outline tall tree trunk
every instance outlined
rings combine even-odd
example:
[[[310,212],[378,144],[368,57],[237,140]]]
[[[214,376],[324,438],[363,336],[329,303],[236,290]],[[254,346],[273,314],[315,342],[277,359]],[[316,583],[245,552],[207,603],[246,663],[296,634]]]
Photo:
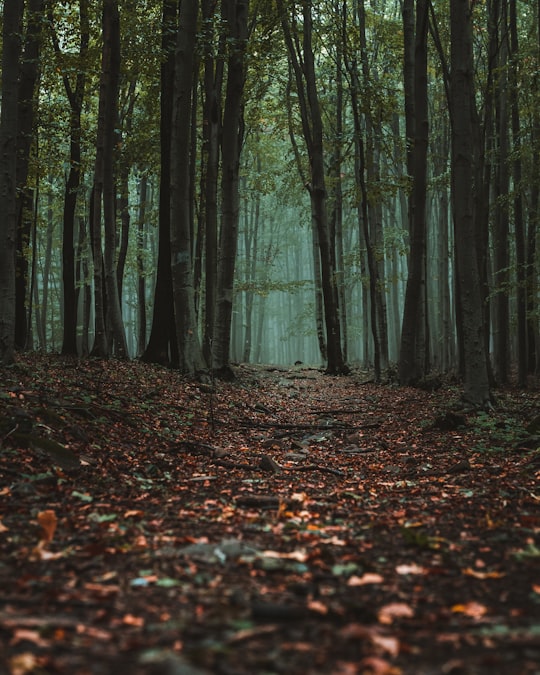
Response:
[[[196,46],[196,32],[199,0],[183,0],[180,9],[179,24],[176,50],[171,142],[171,253],[174,307],[180,371],[192,375],[203,370],[205,366],[199,339],[195,311],[195,292],[193,280],[192,247],[191,235],[192,227],[190,154],[191,146],[191,125],[194,70],[194,54]]]
[[[67,70],[62,71],[62,78],[70,107],[70,142],[69,171],[64,194],[62,246],[63,308],[63,333],[62,354],[77,354],[76,334],[77,330],[77,308],[75,282],[75,266],[74,241],[76,209],[81,181],[81,119],[86,83],[86,60],[89,42],[89,31],[88,0],[82,0],[79,4],[79,15],[80,31],[78,61],[79,65],[73,86]],[[48,16],[54,50],[60,65],[61,49],[60,42],[54,29],[54,17],[49,4]]]
[[[416,16],[413,83],[414,87],[413,104],[408,106],[406,111],[413,114],[413,121],[407,121],[407,130],[412,130],[414,134],[411,165],[412,171],[412,190],[409,200],[410,242],[409,265],[404,307],[399,360],[399,380],[402,385],[412,385],[426,374],[426,290],[425,283],[426,247],[426,207],[428,128],[427,52],[428,16],[428,0],[416,0]],[[405,13],[404,21],[406,28],[408,17]]]
[[[3,9],[1,94],[0,127],[0,212],[2,216],[0,220],[0,364],[10,364],[14,359],[15,327],[15,249],[16,227],[16,170],[18,107],[19,68],[21,49],[20,30],[23,7],[23,0],[5,0]]]
[[[157,274],[154,295],[152,323],[149,340],[141,359],[146,362],[157,363],[163,365],[178,364],[178,354],[173,304],[170,232],[170,173],[171,151],[172,105],[173,97],[177,10],[177,0],[163,0],[162,45],[163,58],[161,68],[160,127],[160,159],[159,232]]]
[[[469,0],[450,0],[451,46],[451,76],[450,103],[452,126],[452,192],[456,249],[456,275],[460,298],[464,355],[464,397],[471,405],[482,407],[490,403],[490,394],[486,355],[485,327],[476,246],[473,193],[474,166],[473,153],[473,108],[474,104],[472,26]]]
[[[497,161],[495,167],[494,191],[493,264],[493,282],[495,295],[492,314],[493,328],[493,357],[494,367],[498,381],[502,384],[506,384],[508,380],[510,350],[509,339],[509,271],[510,257],[508,245],[509,237],[510,204],[508,199],[510,188],[509,155],[510,149],[508,91],[508,42],[506,34],[506,7],[504,1],[501,15],[494,18],[502,33],[498,54],[498,65],[494,84],[495,112],[495,135]]]
[[[146,213],[148,186],[148,177],[146,173],[143,173],[139,182],[139,202],[137,232],[137,295],[138,317],[138,354],[144,353],[146,342],[147,323],[146,300],[146,280],[145,257],[144,253],[145,249],[146,235],[145,231],[146,223]]]
[[[107,322],[112,334],[114,354],[120,358],[126,358],[128,354],[118,289],[116,262],[116,245],[117,239],[116,216],[115,144],[118,121],[118,105],[120,62],[120,26],[117,0],[103,0],[103,47],[102,70],[98,119],[98,146],[102,143],[103,183],[104,258]]]
[[[26,304],[32,300],[32,296],[28,292],[28,265],[26,253],[29,243],[33,214],[34,191],[28,185],[29,161],[33,140],[36,99],[35,95],[40,69],[40,54],[42,26],[41,13],[43,9],[44,0],[30,0],[27,9],[27,26],[24,38],[24,47],[21,62],[21,71],[19,87],[19,99],[17,151],[17,211],[16,296],[15,347],[23,350],[26,346],[28,322]]]
[[[512,164],[514,191],[514,221],[516,254],[517,336],[518,383],[520,387],[527,387],[528,350],[527,335],[527,278],[525,232],[522,190],[522,172],[521,157],[522,153],[518,71],[519,51],[516,9],[516,2],[510,1],[509,6],[510,44],[510,89],[509,96],[510,100],[513,154],[514,158]]]
[[[344,55],[344,62],[351,81],[350,92],[354,131],[354,162],[356,179],[360,194],[357,210],[359,231],[358,238],[360,250],[362,240],[365,246],[365,255],[361,254],[362,278],[368,278],[368,294],[362,287],[362,312],[365,324],[363,357],[366,365],[369,359],[368,315],[373,345],[373,367],[376,381],[380,381],[381,371],[381,341],[380,330],[381,324],[377,313],[378,303],[377,295],[379,284],[378,269],[375,257],[375,250],[369,220],[366,149],[364,140],[360,98],[361,86],[358,62],[356,54],[345,50]],[[363,7],[355,7],[356,20],[360,23],[360,33],[364,24]],[[343,27],[343,36],[345,45],[348,31],[344,16]],[[367,275],[364,272],[367,265]]]
[[[218,187],[219,165],[219,140],[221,129],[221,96],[222,92],[224,59],[216,57],[214,53],[214,28],[216,9],[219,0],[202,0],[203,28],[204,72],[204,90],[202,131],[203,135],[201,189],[201,225],[205,238],[205,294],[203,332],[203,353],[208,364],[212,363],[213,336],[216,300],[218,236]],[[219,54],[225,47],[225,32],[220,35]]]
[[[295,75],[304,137],[310,161],[310,180],[307,186],[310,195],[312,216],[316,224],[319,243],[319,251],[321,262],[321,274],[327,347],[327,373],[336,375],[348,373],[349,370],[343,359],[338,300],[335,282],[335,243],[332,239],[329,225],[323,139],[323,125],[320,106],[313,48],[312,1],[302,2],[303,23],[301,47],[298,33],[294,34],[282,0],[278,0],[278,4],[287,48]]]
[[[234,278],[238,233],[239,203],[239,169],[241,149],[243,138],[243,103],[245,79],[245,56],[248,34],[248,18],[249,0],[223,0],[223,18],[226,23],[229,48],[227,63],[227,82],[223,116],[222,139],[222,164],[221,197],[222,218],[219,242],[216,306],[213,337],[212,364],[213,370],[221,377],[230,378],[232,374],[229,363],[229,356],[234,287]]]

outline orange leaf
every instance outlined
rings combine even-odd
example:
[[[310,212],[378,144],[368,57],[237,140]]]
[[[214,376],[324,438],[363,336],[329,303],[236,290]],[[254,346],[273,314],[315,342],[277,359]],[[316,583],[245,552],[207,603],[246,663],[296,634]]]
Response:
[[[45,544],[49,544],[53,539],[57,524],[57,518],[54,510],[48,510],[37,513],[37,519],[42,529],[41,541]]]
[[[470,617],[475,618],[479,618],[485,615],[488,611],[487,607],[479,603],[473,601],[465,604],[457,604],[452,607],[451,611],[455,613],[462,613]]]
[[[485,572],[479,571],[471,568],[467,568],[462,570],[463,575],[471,576],[478,579],[501,578],[505,576],[505,573],[501,572],[494,571],[490,572],[489,571]]]
[[[122,620],[122,624],[136,627],[140,627],[144,626],[144,618],[135,616],[131,614],[125,614]]]

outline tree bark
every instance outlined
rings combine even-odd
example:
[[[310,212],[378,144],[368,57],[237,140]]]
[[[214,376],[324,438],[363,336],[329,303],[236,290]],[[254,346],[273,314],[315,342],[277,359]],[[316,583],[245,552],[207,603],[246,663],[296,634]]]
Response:
[[[484,407],[490,403],[490,394],[486,355],[485,327],[476,246],[473,192],[474,168],[473,151],[473,129],[472,125],[474,100],[472,30],[469,0],[450,0],[451,40],[451,74],[450,105],[452,125],[452,192],[456,249],[456,275],[461,305],[464,366],[464,399],[476,407]]]
[[[31,297],[28,291],[28,268],[27,255],[33,218],[34,190],[28,186],[28,178],[31,148],[34,141],[34,126],[36,103],[35,93],[40,71],[40,55],[42,27],[41,14],[45,0],[30,0],[27,9],[27,26],[24,38],[24,47],[21,62],[21,71],[19,89],[19,99],[17,153],[17,218],[16,295],[15,348],[22,349],[27,347],[28,320],[27,301],[31,302]]]
[[[290,21],[287,16],[282,0],[278,0],[278,4],[287,48],[291,59],[296,81],[304,138],[310,161],[310,181],[307,186],[311,202],[312,217],[316,225],[319,242],[319,253],[321,261],[321,273],[327,346],[327,372],[334,375],[347,374],[349,370],[343,359],[337,290],[335,283],[335,243],[331,237],[328,214],[323,137],[323,125],[318,92],[313,49],[312,2],[308,0],[302,4],[303,23],[302,44],[300,49],[298,34],[293,37]]]
[[[214,57],[214,26],[217,0],[202,0],[203,27],[204,73],[204,90],[202,132],[203,136],[201,190],[201,225],[205,238],[205,291],[203,333],[203,353],[208,364],[212,362],[213,337],[216,300],[218,237],[218,187],[221,122],[221,103],[224,59]],[[225,34],[220,35],[220,53],[224,48]]]
[[[80,35],[78,60],[79,66],[73,87],[67,71],[61,74],[70,107],[70,138],[69,171],[64,194],[63,227],[62,238],[63,316],[63,333],[62,354],[77,354],[77,295],[75,285],[75,266],[74,243],[76,209],[81,181],[81,119],[86,83],[86,61],[90,34],[88,10],[88,0],[81,0],[79,7]],[[57,58],[61,56],[61,48],[59,40],[54,29],[54,19],[51,7],[49,5],[48,18],[52,33],[53,48]]]
[[[248,35],[248,18],[249,0],[223,0],[223,18],[226,22],[229,48],[227,63],[227,82],[223,115],[222,138],[222,162],[221,195],[222,220],[219,243],[216,306],[213,336],[212,363],[213,371],[221,377],[229,378],[233,375],[229,363],[229,357],[234,289],[234,279],[238,234],[239,202],[239,169],[243,131],[243,105],[245,78],[245,54]]]
[[[171,140],[171,253],[174,309],[179,360],[179,367],[182,372],[193,375],[205,369],[205,365],[199,340],[195,311],[191,235],[192,227],[190,154],[191,144],[191,125],[194,70],[194,54],[196,46],[196,32],[199,0],[182,0],[180,11],[175,62],[175,72]]]
[[[417,0],[416,5],[415,47],[414,52],[413,103],[407,106],[406,112],[413,115],[413,121],[407,120],[406,128],[414,133],[411,162],[412,176],[412,190],[409,201],[410,245],[408,276],[405,295],[399,361],[399,380],[402,385],[412,385],[426,374],[426,295],[425,276],[426,254],[426,210],[428,127],[427,51],[428,17],[428,0]],[[404,15],[404,22],[406,27],[408,16]]]
[[[160,128],[160,164],[159,219],[158,227],[159,232],[157,272],[154,296],[152,322],[148,343],[140,360],[163,365],[178,365],[178,353],[173,303],[171,258],[170,207],[170,180],[172,107],[174,80],[174,70],[176,35],[177,0],[164,0],[162,20],[162,43],[163,59],[161,67]]]
[[[1,67],[2,71],[0,125],[0,212],[2,216],[0,220],[0,363],[6,365],[14,361],[15,326],[15,249],[16,227],[16,169],[18,108],[19,70],[21,50],[20,30],[23,7],[23,0],[5,0],[3,11],[3,26],[2,33],[3,43]]]

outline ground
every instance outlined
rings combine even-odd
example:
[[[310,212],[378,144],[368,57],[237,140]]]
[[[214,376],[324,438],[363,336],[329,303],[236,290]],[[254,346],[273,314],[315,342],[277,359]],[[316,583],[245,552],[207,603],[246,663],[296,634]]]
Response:
[[[460,406],[458,388],[444,382],[435,392],[375,384],[360,370],[347,377],[332,377],[300,365],[289,370],[237,365],[235,382],[198,384],[166,369],[136,363],[25,355],[13,366],[0,371],[0,674],[266,675],[433,675],[459,674],[538,675],[540,671],[540,595],[539,390],[500,390],[494,411],[477,414]]]

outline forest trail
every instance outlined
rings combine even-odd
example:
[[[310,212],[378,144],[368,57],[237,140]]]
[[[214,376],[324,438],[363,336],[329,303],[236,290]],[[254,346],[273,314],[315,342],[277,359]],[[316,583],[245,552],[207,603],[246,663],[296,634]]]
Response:
[[[21,355],[17,364],[1,371],[0,401],[0,674],[5,674],[264,675],[414,675],[459,674],[538,675],[540,671],[540,495],[538,491],[540,391],[498,390],[498,405],[492,413],[472,414],[459,408],[459,389],[446,385],[434,392],[372,384],[366,372],[336,379],[300,365],[288,370],[238,365],[234,383],[196,384],[169,370],[133,362],[64,359],[56,356]]]

